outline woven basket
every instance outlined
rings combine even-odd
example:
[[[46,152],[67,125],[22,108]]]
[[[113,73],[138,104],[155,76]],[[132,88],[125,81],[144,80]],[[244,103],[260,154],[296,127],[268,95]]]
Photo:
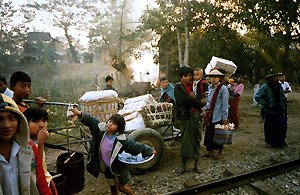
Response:
[[[144,109],[144,110],[146,114],[146,124],[150,126],[161,125],[168,125],[172,123],[172,110],[173,104],[169,103],[159,103],[155,104],[147,105]]]
[[[118,111],[118,106],[119,100],[117,99],[99,99],[101,100],[96,100],[85,102],[80,102],[80,106],[82,111],[87,112],[94,116],[96,118],[101,122],[106,122],[112,115],[117,113]]]

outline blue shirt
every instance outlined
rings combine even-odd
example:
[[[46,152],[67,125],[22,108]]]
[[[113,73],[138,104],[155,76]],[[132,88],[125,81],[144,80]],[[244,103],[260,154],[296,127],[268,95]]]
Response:
[[[213,123],[218,122],[222,120],[227,120],[228,116],[228,109],[229,93],[226,87],[227,86],[222,85],[222,87],[221,87],[215,103],[215,106],[213,112],[213,116],[212,121]],[[209,110],[213,95],[216,89],[217,88],[213,86],[215,85],[210,85],[209,88],[209,94],[207,98],[207,102],[204,108],[205,110]]]

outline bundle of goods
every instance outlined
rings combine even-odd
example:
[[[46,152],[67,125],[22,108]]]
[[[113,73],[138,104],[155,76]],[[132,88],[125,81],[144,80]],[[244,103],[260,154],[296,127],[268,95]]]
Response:
[[[117,92],[113,90],[105,90],[101,91],[91,91],[87,92],[79,99],[80,103],[81,110],[89,113],[99,120],[101,122],[105,122],[109,119],[111,115],[116,114],[118,111],[118,106],[119,100]]]
[[[156,104],[158,102],[156,102],[151,94],[145,94],[147,95],[138,96],[133,98],[129,98],[124,101],[124,106],[121,111],[120,109],[118,113],[118,114],[122,115],[125,119],[126,123],[126,131],[134,130],[144,128],[146,127],[144,120],[146,116],[146,114],[144,108],[148,105]]]
[[[219,124],[215,125],[215,132],[213,140],[213,142],[220,145],[227,144],[232,144],[232,135],[234,128],[234,124],[232,123],[230,123],[225,125],[221,125]]]
[[[221,69],[225,71],[226,71],[226,76],[229,77],[233,74],[234,74],[237,68],[237,67],[232,61],[220,58],[213,56],[211,60],[208,65],[207,65],[205,69],[205,73],[208,74],[212,70],[216,68],[217,69]]]
[[[173,105],[172,103],[168,103],[164,102],[166,103],[159,103],[151,105],[148,105],[145,107],[146,113],[147,124],[151,126],[158,125],[167,125],[171,124],[172,120],[172,109]]]

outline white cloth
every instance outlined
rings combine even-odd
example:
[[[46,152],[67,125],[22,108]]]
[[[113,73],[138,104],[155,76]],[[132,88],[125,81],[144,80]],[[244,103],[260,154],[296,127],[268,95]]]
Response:
[[[288,82],[284,81],[283,83],[281,82],[280,82],[282,87],[284,91],[286,90],[290,90],[291,93],[292,91],[292,90]],[[286,98],[287,97],[287,93],[285,93]]]
[[[19,152],[20,146],[14,141],[12,146],[10,158],[10,162],[7,162],[4,157],[0,153],[0,183],[2,187],[3,193],[3,194],[8,195],[18,195],[19,193],[18,185],[17,185],[19,182],[19,175],[17,153]]]
[[[13,98],[13,96],[14,92],[8,88],[7,87],[3,94],[9,96],[7,97]]]

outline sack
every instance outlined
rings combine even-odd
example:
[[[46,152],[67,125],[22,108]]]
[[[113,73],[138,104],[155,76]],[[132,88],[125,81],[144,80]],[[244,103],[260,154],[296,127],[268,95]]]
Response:
[[[215,131],[213,139],[213,143],[220,145],[227,144],[232,144],[232,132],[234,132],[230,129],[223,129],[215,128]]]
[[[212,113],[209,111],[205,111],[204,115],[203,116],[203,121],[206,126],[210,126],[212,123]]]

